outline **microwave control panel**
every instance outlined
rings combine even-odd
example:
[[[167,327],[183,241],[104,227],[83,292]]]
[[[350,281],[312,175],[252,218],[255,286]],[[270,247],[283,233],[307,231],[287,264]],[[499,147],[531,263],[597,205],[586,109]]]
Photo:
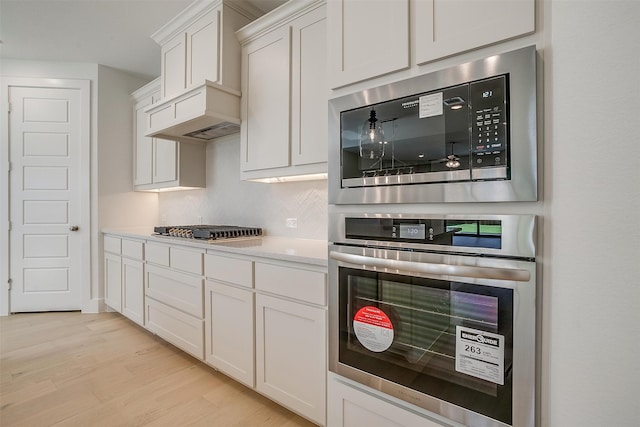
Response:
[[[508,165],[508,152],[507,148],[508,132],[508,119],[507,114],[508,110],[506,93],[507,89],[506,75],[470,83],[470,106],[472,117],[472,132],[471,139],[472,157],[471,168],[482,168]]]

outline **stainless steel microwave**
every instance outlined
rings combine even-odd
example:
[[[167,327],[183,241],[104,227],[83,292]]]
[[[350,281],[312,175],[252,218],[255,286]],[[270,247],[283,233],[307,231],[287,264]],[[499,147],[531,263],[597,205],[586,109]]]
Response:
[[[536,48],[532,46],[466,63],[435,72],[329,100],[329,202],[335,204],[536,201],[537,194]]]

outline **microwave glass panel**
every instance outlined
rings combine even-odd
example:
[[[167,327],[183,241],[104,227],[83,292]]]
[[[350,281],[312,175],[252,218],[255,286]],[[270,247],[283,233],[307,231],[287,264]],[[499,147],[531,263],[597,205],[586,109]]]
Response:
[[[409,96],[341,112],[341,161],[343,180],[387,176],[438,173],[441,177],[443,172],[469,171],[475,168],[508,167],[507,75],[503,75],[479,81]],[[474,178],[469,174],[452,175],[445,180],[468,180]]]

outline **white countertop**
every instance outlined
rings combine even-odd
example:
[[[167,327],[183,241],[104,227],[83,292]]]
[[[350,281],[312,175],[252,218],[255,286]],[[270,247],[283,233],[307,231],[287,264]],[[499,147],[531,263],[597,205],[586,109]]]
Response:
[[[254,238],[242,238],[223,240],[207,241],[155,235],[152,227],[139,227],[135,228],[104,228],[102,233],[156,242],[160,242],[193,247],[209,250],[232,253],[311,264],[321,266],[327,266],[328,244],[326,240],[303,239],[272,236],[266,236]]]

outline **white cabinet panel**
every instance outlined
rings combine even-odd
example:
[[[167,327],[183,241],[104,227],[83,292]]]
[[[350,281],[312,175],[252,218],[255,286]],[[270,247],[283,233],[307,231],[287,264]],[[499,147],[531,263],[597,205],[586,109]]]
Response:
[[[259,391],[279,403],[321,425],[325,424],[326,378],[326,310],[268,296],[256,294],[256,386]]]
[[[145,257],[143,256],[144,250],[144,243],[141,241],[125,239],[122,239],[121,244],[121,253],[123,256],[139,260],[141,260]]]
[[[331,375],[328,382],[328,408],[327,421],[329,426],[338,427],[382,426],[387,427],[441,427],[445,424],[440,424],[395,405],[352,387],[336,379]]]
[[[290,28],[286,25],[243,47],[243,64],[242,69],[243,93],[241,104],[243,123],[241,130],[241,169],[246,171],[289,166],[289,133],[290,95]]]
[[[327,162],[328,120],[328,113],[327,102],[328,96],[326,56],[327,52],[326,33],[326,11],[324,7],[302,16],[292,23],[292,83],[291,154],[292,165],[300,165]]]
[[[535,30],[535,0],[422,0],[415,3],[416,63],[419,64],[508,39],[531,33]]]
[[[169,266],[169,246],[151,243],[147,243],[145,246],[145,258],[148,263],[155,264],[167,267]]]
[[[170,247],[170,267],[182,271],[199,275],[203,275],[203,253],[198,251],[183,249],[175,247]]]
[[[185,82],[186,74],[186,34],[182,33],[174,37],[173,39],[162,46],[161,53],[162,95],[163,98],[172,97],[182,92],[186,86]]]
[[[109,253],[105,253],[104,258],[105,303],[110,307],[118,312],[122,312],[122,277],[121,256]]]
[[[210,254],[205,255],[205,277],[224,282],[231,283],[249,288],[253,288],[253,262],[248,260]]]
[[[144,325],[144,263],[141,261],[122,257],[122,314],[140,325]]]
[[[148,264],[146,267],[146,295],[171,306],[188,314],[199,318],[203,318],[203,278],[184,274],[168,269]]]
[[[284,266],[255,262],[255,287],[258,289],[284,296],[319,305],[326,305],[326,274],[322,272],[306,270]]]
[[[153,158],[154,164],[153,171],[153,183],[163,183],[177,180],[178,158],[178,151],[177,153],[178,144],[176,141],[166,140],[167,139],[154,138],[155,151]]]
[[[214,10],[207,13],[199,19],[187,29],[186,33],[188,50],[186,51],[187,75],[187,87],[191,87],[202,83],[205,79],[215,82],[219,80],[219,56],[215,50],[219,45],[220,10]]]
[[[350,0],[332,0],[327,3],[328,26],[332,29],[328,34],[328,45],[329,83],[332,89],[410,67],[409,46],[409,0],[385,0],[365,2]]]
[[[104,250],[105,252],[109,252],[117,254],[121,254],[121,239],[116,237],[108,236],[104,235]]]
[[[151,298],[146,298],[145,303],[146,308],[145,315],[147,329],[152,332],[188,353],[201,360],[204,360],[204,326],[202,318],[196,318]]]
[[[206,345],[205,360],[210,365],[250,387],[255,387],[254,372],[254,295],[252,291],[222,284],[207,280],[205,287],[205,341]]]

